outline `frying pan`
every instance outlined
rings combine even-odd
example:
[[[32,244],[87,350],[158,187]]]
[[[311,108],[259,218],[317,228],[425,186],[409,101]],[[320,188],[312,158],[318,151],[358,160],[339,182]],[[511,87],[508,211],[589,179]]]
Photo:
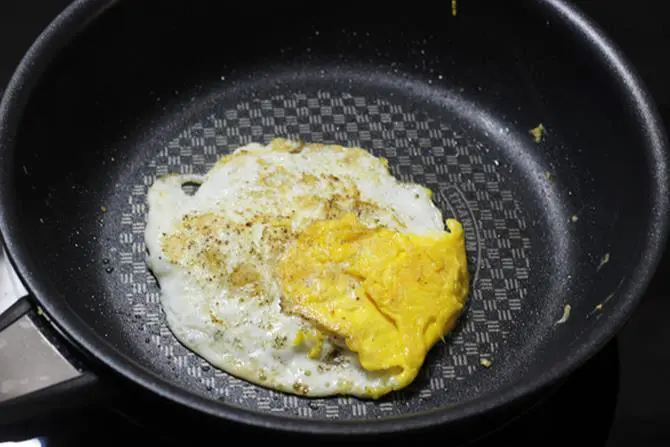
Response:
[[[47,27],[25,56],[11,80],[0,106],[0,228],[9,257],[30,294],[3,316],[4,337],[15,344],[40,330],[42,343],[29,353],[2,347],[0,364],[15,366],[2,394],[2,420],[15,421],[56,403],[78,405],[70,393],[88,397],[87,387],[117,377],[170,404],[216,421],[302,434],[380,434],[451,425],[501,408],[565,377],[608,342],[635,310],[663,250],[668,226],[668,156],[666,138],[650,98],[632,67],[607,37],[570,2],[554,0],[508,2],[461,0],[455,6],[417,1],[397,7],[344,3],[318,5],[295,2],[259,6],[241,2],[76,0]],[[266,142],[276,136],[362,147],[389,160],[394,175],[429,187],[444,215],[458,218],[464,224],[472,286],[470,303],[456,330],[430,352],[421,375],[410,388],[373,402],[349,398],[309,399],[269,391],[225,374],[180,345],[165,326],[156,282],[145,266],[144,228],[147,190],[157,177],[169,173],[203,173],[222,155],[248,142]]]

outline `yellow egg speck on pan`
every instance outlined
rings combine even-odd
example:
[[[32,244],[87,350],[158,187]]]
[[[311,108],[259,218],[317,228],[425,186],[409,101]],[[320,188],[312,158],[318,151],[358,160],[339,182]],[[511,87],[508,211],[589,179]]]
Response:
[[[360,148],[298,142],[278,138],[265,145],[254,143],[240,148],[220,159],[206,175],[171,175],[157,180],[149,190],[149,209],[145,234],[149,253],[147,261],[161,287],[161,302],[170,330],[188,348],[227,373],[271,389],[312,397],[347,395],[373,399],[410,385],[422,368],[428,351],[454,327],[470,291],[463,229],[459,221],[444,218],[426,187],[397,180],[389,171],[387,162]],[[184,182],[199,183],[199,189],[192,196],[181,190]]]

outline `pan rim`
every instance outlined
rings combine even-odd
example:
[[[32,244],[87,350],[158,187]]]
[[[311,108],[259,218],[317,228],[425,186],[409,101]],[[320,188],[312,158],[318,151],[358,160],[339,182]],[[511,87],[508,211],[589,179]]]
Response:
[[[670,219],[670,200],[668,174],[669,159],[667,138],[653,100],[632,65],[615,45],[594,22],[566,0],[542,0],[536,3],[577,31],[583,41],[600,54],[609,64],[615,77],[625,86],[625,96],[634,107],[635,116],[647,142],[647,150],[656,166],[651,179],[653,186],[650,232],[647,237],[641,260],[631,273],[629,287],[622,291],[625,297],[619,308],[612,311],[607,322],[594,331],[592,337],[562,360],[526,382],[509,384],[495,393],[444,409],[371,421],[319,421],[256,412],[208,399],[190,392],[146,369],[111,346],[73,312],[53,298],[53,294],[32,275],[30,268],[30,256],[21,249],[21,242],[12,229],[14,224],[6,212],[0,208],[0,235],[9,260],[29,292],[61,330],[83,351],[122,376],[156,394],[196,411],[238,423],[281,431],[330,435],[355,434],[377,434],[413,430],[465,420],[514,402],[569,375],[608,343],[632,315],[655,273],[666,244]],[[59,47],[66,44],[91,21],[120,0],[75,0],[58,15],[41,33],[19,63],[0,101],[0,186],[12,176],[8,168],[12,159],[14,134],[34,82]],[[10,203],[12,192],[0,187],[0,203]]]

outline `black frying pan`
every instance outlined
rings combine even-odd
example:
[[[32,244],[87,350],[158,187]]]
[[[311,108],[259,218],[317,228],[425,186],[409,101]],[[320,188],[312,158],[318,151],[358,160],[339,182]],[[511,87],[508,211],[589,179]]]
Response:
[[[301,433],[382,433],[455,423],[502,407],[566,376],[609,341],[635,309],[664,247],[668,221],[668,155],[665,137],[650,99],[628,62],[591,22],[565,0],[511,1],[459,0],[456,16],[448,4],[373,5],[273,3],[263,7],[245,2],[77,0],[49,26],[24,58],[9,85],[0,107],[0,228],[11,259],[32,297],[58,331],[56,338],[79,363],[67,383],[2,402],[4,421],[18,418],[53,399],[67,402],[62,394],[94,381],[88,368],[126,380],[204,418]],[[156,177],[171,172],[203,172],[222,154],[251,141],[265,142],[276,136],[361,146],[388,159],[395,175],[429,186],[443,212],[464,222],[473,284],[470,305],[456,332],[431,352],[420,378],[410,388],[374,402],[343,398],[310,400],[267,391],[221,373],[177,343],[164,324],[156,283],[146,268],[143,235],[147,189]],[[15,321],[40,325],[41,316],[26,321],[21,312],[31,307],[24,300],[3,317],[5,328]]]

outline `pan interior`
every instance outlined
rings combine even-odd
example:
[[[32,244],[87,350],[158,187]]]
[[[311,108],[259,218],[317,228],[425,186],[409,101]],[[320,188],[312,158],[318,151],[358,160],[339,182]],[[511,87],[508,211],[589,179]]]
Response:
[[[452,20],[398,25],[346,24],[333,17],[305,21],[321,25],[297,27],[273,19],[273,13],[292,17],[292,10],[264,11],[263,20],[238,4],[234,14],[254,21],[257,34],[240,34],[219,24],[221,5],[194,9],[186,2],[120,2],[61,53],[36,87],[19,131],[13,169],[19,200],[15,201],[16,235],[29,255],[34,278],[52,291],[51,304],[90,326],[95,336],[143,368],[199,397],[256,411],[313,419],[364,420],[448,407],[496,392],[499,387],[547,372],[544,366],[565,358],[597,325],[596,305],[615,303],[626,272],[636,264],[647,236],[645,218],[629,219],[623,211],[636,208],[643,217],[651,212],[647,159],[631,149],[642,140],[614,83],[591,81],[609,78],[593,56],[571,51],[560,29],[545,26],[546,20],[532,7],[472,1]],[[206,171],[219,156],[249,142],[265,142],[276,136],[363,147],[388,159],[396,176],[431,187],[443,215],[457,217],[464,225],[473,284],[469,307],[455,333],[431,352],[421,375],[411,387],[374,403],[347,398],[310,400],[264,390],[224,374],[180,346],[165,325],[155,281],[146,268],[143,236],[147,189],[158,175]],[[548,131],[538,143],[529,131],[543,122]],[[572,306],[572,317],[558,325],[567,303]],[[638,178],[634,189],[616,179]]]
[[[530,354],[559,309],[561,277],[566,279],[570,242],[566,238],[569,216],[561,208],[544,170],[528,155],[521,156],[517,145],[536,145],[528,135],[514,135],[502,125],[488,129],[466,116],[476,110],[449,92],[420,82],[410,85],[389,73],[313,67],[296,74],[294,69],[278,75],[275,68],[274,75],[257,73],[264,80],[229,84],[225,81],[208,96],[196,99],[190,110],[167,111],[157,129],[168,144],[136,151],[136,157],[126,162],[132,169],[120,170],[103,206],[109,210],[102,219],[103,241],[117,239],[113,245],[103,242],[101,248],[116,270],[101,277],[105,289],[116,289],[114,316],[124,318],[124,330],[141,357],[145,356],[160,373],[205,396],[263,411],[288,413],[311,418],[372,418],[421,411],[472,397],[509,377]],[[156,282],[145,266],[144,226],[147,209],[146,192],[157,176],[173,173],[205,173],[221,155],[250,142],[266,143],[276,136],[362,147],[388,159],[392,172],[402,180],[417,182],[429,187],[445,217],[458,217],[465,229],[473,292],[467,314],[452,337],[432,351],[420,378],[408,389],[375,403],[354,399],[305,399],[268,391],[222,373],[179,344],[164,323]],[[554,250],[533,246],[532,240],[545,239]],[[137,141],[138,147],[152,146],[150,141]],[[482,366],[489,359],[495,366],[488,369]],[[504,137],[486,137],[490,130]],[[561,272],[552,278],[547,272]]]

